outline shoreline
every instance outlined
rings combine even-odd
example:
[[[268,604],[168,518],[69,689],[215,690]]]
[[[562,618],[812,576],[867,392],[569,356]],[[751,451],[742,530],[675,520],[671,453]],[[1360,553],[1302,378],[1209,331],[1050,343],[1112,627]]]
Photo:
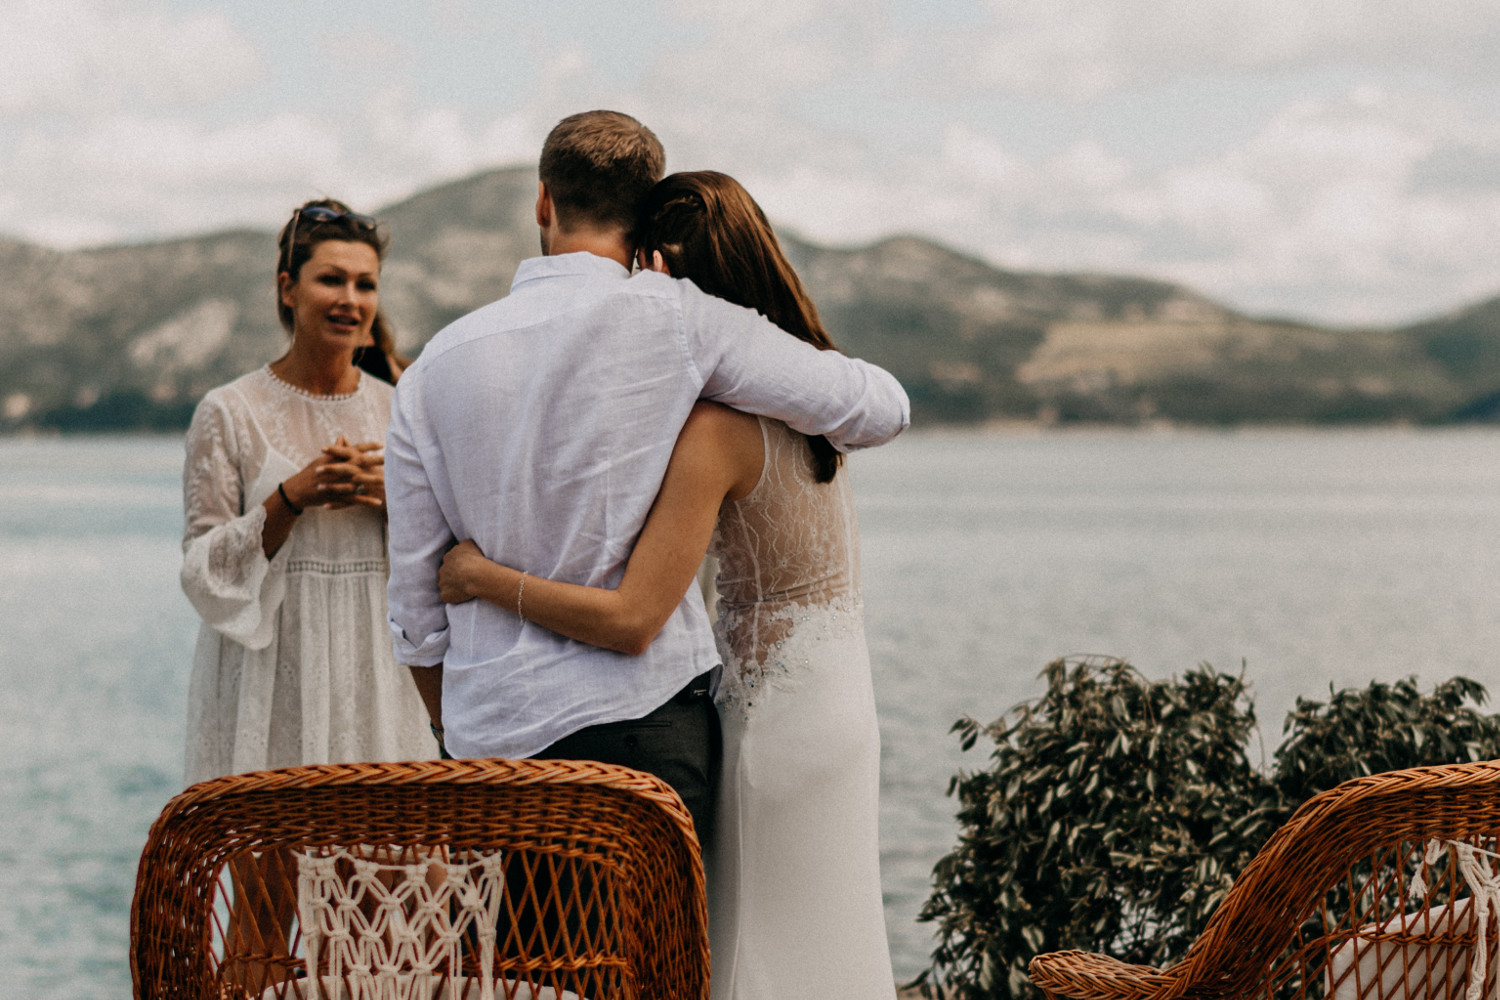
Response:
[[[1084,422],[1061,423],[1021,419],[1002,419],[968,423],[926,423],[917,421],[896,439],[959,437],[1010,438],[1115,435],[1123,437],[1329,435],[1398,435],[1500,434],[1500,423],[1480,422],[1458,422],[1423,424],[1401,421],[1358,423],[1258,422],[1219,425],[1160,421],[1133,423]],[[24,427],[0,430],[0,443],[117,442],[128,441],[180,441],[187,431],[148,428],[80,431],[64,431],[53,428]]]

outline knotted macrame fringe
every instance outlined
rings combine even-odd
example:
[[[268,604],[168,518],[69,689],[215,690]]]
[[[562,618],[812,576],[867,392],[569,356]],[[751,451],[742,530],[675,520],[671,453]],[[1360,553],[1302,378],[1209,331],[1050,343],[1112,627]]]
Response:
[[[1459,841],[1433,839],[1427,842],[1421,865],[1409,881],[1408,895],[1414,899],[1425,902],[1428,890],[1423,873],[1437,863],[1445,850],[1452,849],[1457,866],[1471,892],[1476,922],[1475,944],[1470,961],[1465,1000],[1480,1000],[1487,976],[1487,931],[1491,913],[1500,914],[1500,874],[1492,873],[1489,865],[1480,857],[1500,858],[1498,854]]]
[[[500,853],[485,854],[465,863],[435,857],[404,864],[381,863],[343,847],[299,855],[298,915],[303,931],[308,967],[307,995],[314,1000],[325,1000],[323,981],[347,984],[347,1000],[434,1000],[434,987],[447,975],[446,1000],[459,1000],[464,939],[468,936],[480,958],[479,1000],[494,1000],[493,964],[497,920],[504,884]]]

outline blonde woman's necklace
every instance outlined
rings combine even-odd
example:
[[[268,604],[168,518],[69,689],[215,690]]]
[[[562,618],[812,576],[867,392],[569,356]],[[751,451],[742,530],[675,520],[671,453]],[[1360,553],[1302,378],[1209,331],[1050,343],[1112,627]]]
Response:
[[[268,371],[279,383],[303,395],[316,398],[345,398],[357,391],[360,381],[359,369],[348,363],[337,373],[319,370],[305,364],[299,364],[294,352],[290,352],[268,365]]]

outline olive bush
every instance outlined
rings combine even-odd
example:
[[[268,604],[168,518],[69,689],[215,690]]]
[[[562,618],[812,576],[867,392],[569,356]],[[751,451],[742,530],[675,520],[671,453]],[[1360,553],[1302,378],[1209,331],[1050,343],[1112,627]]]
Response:
[[[1458,677],[1437,684],[1429,695],[1420,693],[1414,677],[1390,683],[1372,682],[1367,688],[1332,691],[1326,703],[1299,698],[1284,726],[1286,737],[1275,753],[1274,777],[1279,797],[1276,805],[1287,818],[1304,800],[1349,778],[1422,765],[1500,758],[1500,716],[1483,714],[1466,703],[1483,704],[1488,697],[1484,686],[1472,680]]]
[[[958,801],[959,843],[934,869],[934,889],[919,918],[937,924],[937,947],[919,983],[963,999],[1037,997],[1024,972],[1034,954],[1068,948],[1105,952],[1127,962],[1164,966],[1184,954],[1239,873],[1274,830],[1309,796],[1350,777],[1408,766],[1500,757],[1500,717],[1483,715],[1466,704],[1484,702],[1484,688],[1457,677],[1424,696],[1413,679],[1336,692],[1325,702],[1298,699],[1269,775],[1247,755],[1257,723],[1244,679],[1204,664],[1178,678],[1150,681],[1124,661],[1088,656],[1056,661],[1045,668],[1046,692],[986,726],[966,717],[953,726],[967,751],[983,736],[995,745],[987,768],[956,775],[948,790]]]

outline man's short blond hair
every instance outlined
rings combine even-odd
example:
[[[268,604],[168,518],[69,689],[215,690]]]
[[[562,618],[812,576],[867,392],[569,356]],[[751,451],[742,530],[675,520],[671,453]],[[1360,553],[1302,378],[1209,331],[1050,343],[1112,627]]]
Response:
[[[545,141],[538,171],[551,196],[561,229],[568,231],[582,225],[603,229],[618,228],[633,236],[641,197],[664,175],[665,155],[658,138],[635,118],[617,111],[597,110],[570,115],[556,125]]]

